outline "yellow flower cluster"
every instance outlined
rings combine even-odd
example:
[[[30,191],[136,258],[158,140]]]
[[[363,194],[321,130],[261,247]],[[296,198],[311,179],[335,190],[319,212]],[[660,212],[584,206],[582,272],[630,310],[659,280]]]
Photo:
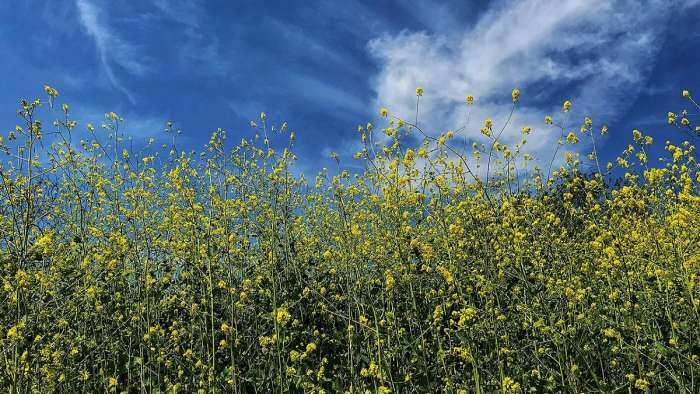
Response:
[[[611,164],[599,163],[596,145],[608,129],[589,116],[572,125],[572,101],[563,102],[563,113],[530,126],[494,115],[473,128],[468,124],[432,134],[380,109],[380,129],[391,137],[373,141],[371,122],[358,128],[361,170],[354,172],[335,154],[335,167],[307,180],[295,167],[294,134],[262,112],[238,144],[228,143],[225,130],[216,130],[200,153],[184,150],[169,124],[160,143],[134,148],[117,113],[107,112],[103,127],[92,127],[76,142],[70,110],[27,100],[21,102],[19,125],[2,135],[0,150],[11,153],[0,165],[0,295],[1,387],[14,392],[450,392],[611,392],[616,391],[697,392],[700,369],[700,175],[694,144],[693,109],[670,112],[667,118],[677,133],[657,149],[651,136],[634,128],[628,145]],[[558,139],[549,157],[535,158],[523,148],[529,136],[554,132]],[[42,133],[41,117],[58,117],[56,131]],[[511,93],[514,113],[524,99],[516,88]],[[416,87],[416,123],[423,89]],[[58,91],[45,86],[50,104]],[[691,94],[683,91],[683,102],[695,105]],[[472,95],[466,97],[467,112],[475,106]],[[289,138],[273,138],[271,133],[289,133]]]

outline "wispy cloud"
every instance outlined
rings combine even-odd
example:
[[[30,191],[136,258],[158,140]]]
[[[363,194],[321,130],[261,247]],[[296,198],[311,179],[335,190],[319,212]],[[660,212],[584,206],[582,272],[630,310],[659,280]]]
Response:
[[[223,57],[219,38],[215,36],[209,36],[195,29],[189,29],[186,31],[187,39],[179,53],[179,59],[183,65],[189,72],[201,75],[220,77],[226,77],[231,71],[231,61],[224,56]]]
[[[145,57],[137,47],[123,39],[114,31],[107,24],[103,9],[89,0],[76,0],[76,6],[79,12],[79,20],[85,31],[94,41],[102,68],[112,86],[124,94],[132,104],[136,102],[134,95],[120,80],[117,76],[113,66],[117,65],[132,74],[141,76],[147,73],[149,69],[145,61]]]
[[[154,0],[153,3],[160,12],[167,17],[184,25],[191,28],[200,28],[200,22],[203,13],[200,1],[194,0]]]
[[[285,77],[290,88],[296,93],[297,97],[302,99],[306,102],[314,105],[321,110],[334,111],[338,113],[345,112],[353,116],[361,115],[365,113],[366,105],[361,99],[326,80],[310,74],[295,73],[291,73]]]
[[[205,22],[212,19],[207,14],[203,3],[198,0],[154,0],[153,3],[160,13],[161,17],[181,25],[185,39],[179,49],[178,59],[189,72],[220,77],[226,76],[231,68],[231,62],[226,56],[222,55],[222,47],[218,37]]]
[[[435,126],[434,134],[463,125],[466,117],[465,94],[474,94],[478,99],[468,137],[477,141],[483,141],[478,132],[482,118],[491,117],[502,124],[510,109],[510,88],[521,88],[524,106],[518,109],[512,126],[504,132],[505,142],[512,143],[520,138],[520,126],[527,124],[540,126],[527,146],[528,151],[546,161],[550,157],[560,134],[544,129],[543,118],[546,113],[559,113],[561,102],[571,98],[576,109],[571,120],[579,125],[583,114],[595,115],[597,120],[608,121],[626,111],[635,96],[643,86],[653,65],[653,58],[663,43],[668,19],[674,11],[682,7],[681,3],[656,0],[644,1],[565,0],[556,3],[542,0],[500,1],[484,12],[473,27],[460,32],[448,31],[441,35],[407,31],[397,35],[381,37],[370,42],[368,48],[381,65],[375,79],[376,95],[375,107],[384,106],[408,118],[414,113],[415,101],[412,91],[417,86],[424,86],[426,91],[421,110],[422,124]],[[528,100],[538,105],[527,106]]]

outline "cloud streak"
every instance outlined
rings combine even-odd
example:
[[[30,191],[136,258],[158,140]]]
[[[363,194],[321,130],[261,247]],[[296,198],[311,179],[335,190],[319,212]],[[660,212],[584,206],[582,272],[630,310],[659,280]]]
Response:
[[[145,58],[140,52],[137,47],[125,41],[106,24],[103,11],[100,7],[88,0],[75,0],[79,15],[79,20],[87,35],[92,38],[97,50],[102,68],[105,73],[110,84],[127,97],[133,105],[136,101],[134,95],[120,80],[117,76],[113,66],[117,65],[132,74],[140,76],[145,75],[149,70],[144,60]]]
[[[226,76],[231,68],[231,61],[222,55],[222,46],[220,40],[207,24],[202,22],[211,19],[201,1],[197,0],[156,0],[152,3],[160,13],[161,17],[179,24],[185,29],[182,29],[185,38],[178,52],[178,59],[185,69],[200,74],[222,77]]]

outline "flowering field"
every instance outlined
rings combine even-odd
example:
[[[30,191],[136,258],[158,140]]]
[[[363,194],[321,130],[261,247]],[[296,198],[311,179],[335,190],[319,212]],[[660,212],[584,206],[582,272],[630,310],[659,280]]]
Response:
[[[0,386],[12,392],[448,392],[699,392],[700,386],[700,174],[693,144],[700,135],[684,111],[667,117],[689,141],[676,145],[655,141],[638,130],[621,132],[631,143],[614,164],[599,163],[595,141],[608,128],[589,119],[571,119],[571,101],[537,125],[496,124],[493,120],[436,135],[421,129],[417,118],[401,119],[382,108],[383,124],[361,126],[357,133],[364,146],[354,157],[367,168],[362,175],[346,172],[342,164],[309,180],[293,171],[295,134],[284,125],[273,126],[263,114],[238,144],[227,141],[227,133],[218,129],[201,152],[180,151],[172,128],[158,141],[134,148],[120,128],[122,118],[109,112],[103,125],[77,125],[67,105],[58,106],[58,91],[46,85],[43,99],[21,102],[19,127],[0,137],[0,148],[7,154],[0,167]],[[530,159],[522,146],[538,133],[562,134],[553,158]],[[509,147],[498,138],[505,127],[521,129],[522,141]],[[479,129],[489,142],[467,146],[458,142]],[[664,160],[646,155],[653,146],[661,144]],[[517,112],[521,94],[512,91],[513,109]],[[682,92],[690,105],[697,106],[688,92]],[[479,105],[470,95],[464,105]]]

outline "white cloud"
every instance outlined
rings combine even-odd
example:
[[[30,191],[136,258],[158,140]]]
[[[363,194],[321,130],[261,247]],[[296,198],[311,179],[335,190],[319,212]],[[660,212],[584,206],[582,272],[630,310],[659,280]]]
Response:
[[[432,135],[463,126],[466,115],[465,94],[474,94],[477,102],[467,132],[470,139],[484,141],[478,131],[484,118],[491,117],[499,130],[510,110],[510,90],[516,86],[522,91],[522,98],[512,124],[503,134],[505,142],[512,143],[519,140],[521,125],[530,124],[535,129],[526,146],[544,164],[550,159],[560,133],[545,127],[543,120],[545,114],[559,114],[563,100],[570,99],[575,103],[569,126],[577,130],[584,115],[592,115],[596,121],[607,122],[624,112],[644,85],[665,36],[665,28],[672,13],[682,5],[659,0],[641,1],[566,0],[555,2],[540,0],[519,1],[500,1],[485,11],[474,25],[460,32],[448,31],[441,35],[407,31],[374,39],[368,45],[370,53],[379,61],[380,69],[373,82],[376,92],[375,109],[384,106],[407,119],[412,119],[415,108],[414,87],[425,87],[425,94],[421,101],[420,124],[433,126]],[[553,105],[546,108],[528,106],[528,101]]]
[[[97,49],[101,65],[111,85],[126,95],[130,102],[135,103],[134,95],[118,78],[113,67],[116,64],[132,74],[137,75],[144,75],[149,71],[145,61],[145,57],[140,52],[137,47],[124,40],[107,25],[104,14],[104,10],[89,0],[76,0],[76,6],[79,12],[79,20],[86,32],[93,40]]]

